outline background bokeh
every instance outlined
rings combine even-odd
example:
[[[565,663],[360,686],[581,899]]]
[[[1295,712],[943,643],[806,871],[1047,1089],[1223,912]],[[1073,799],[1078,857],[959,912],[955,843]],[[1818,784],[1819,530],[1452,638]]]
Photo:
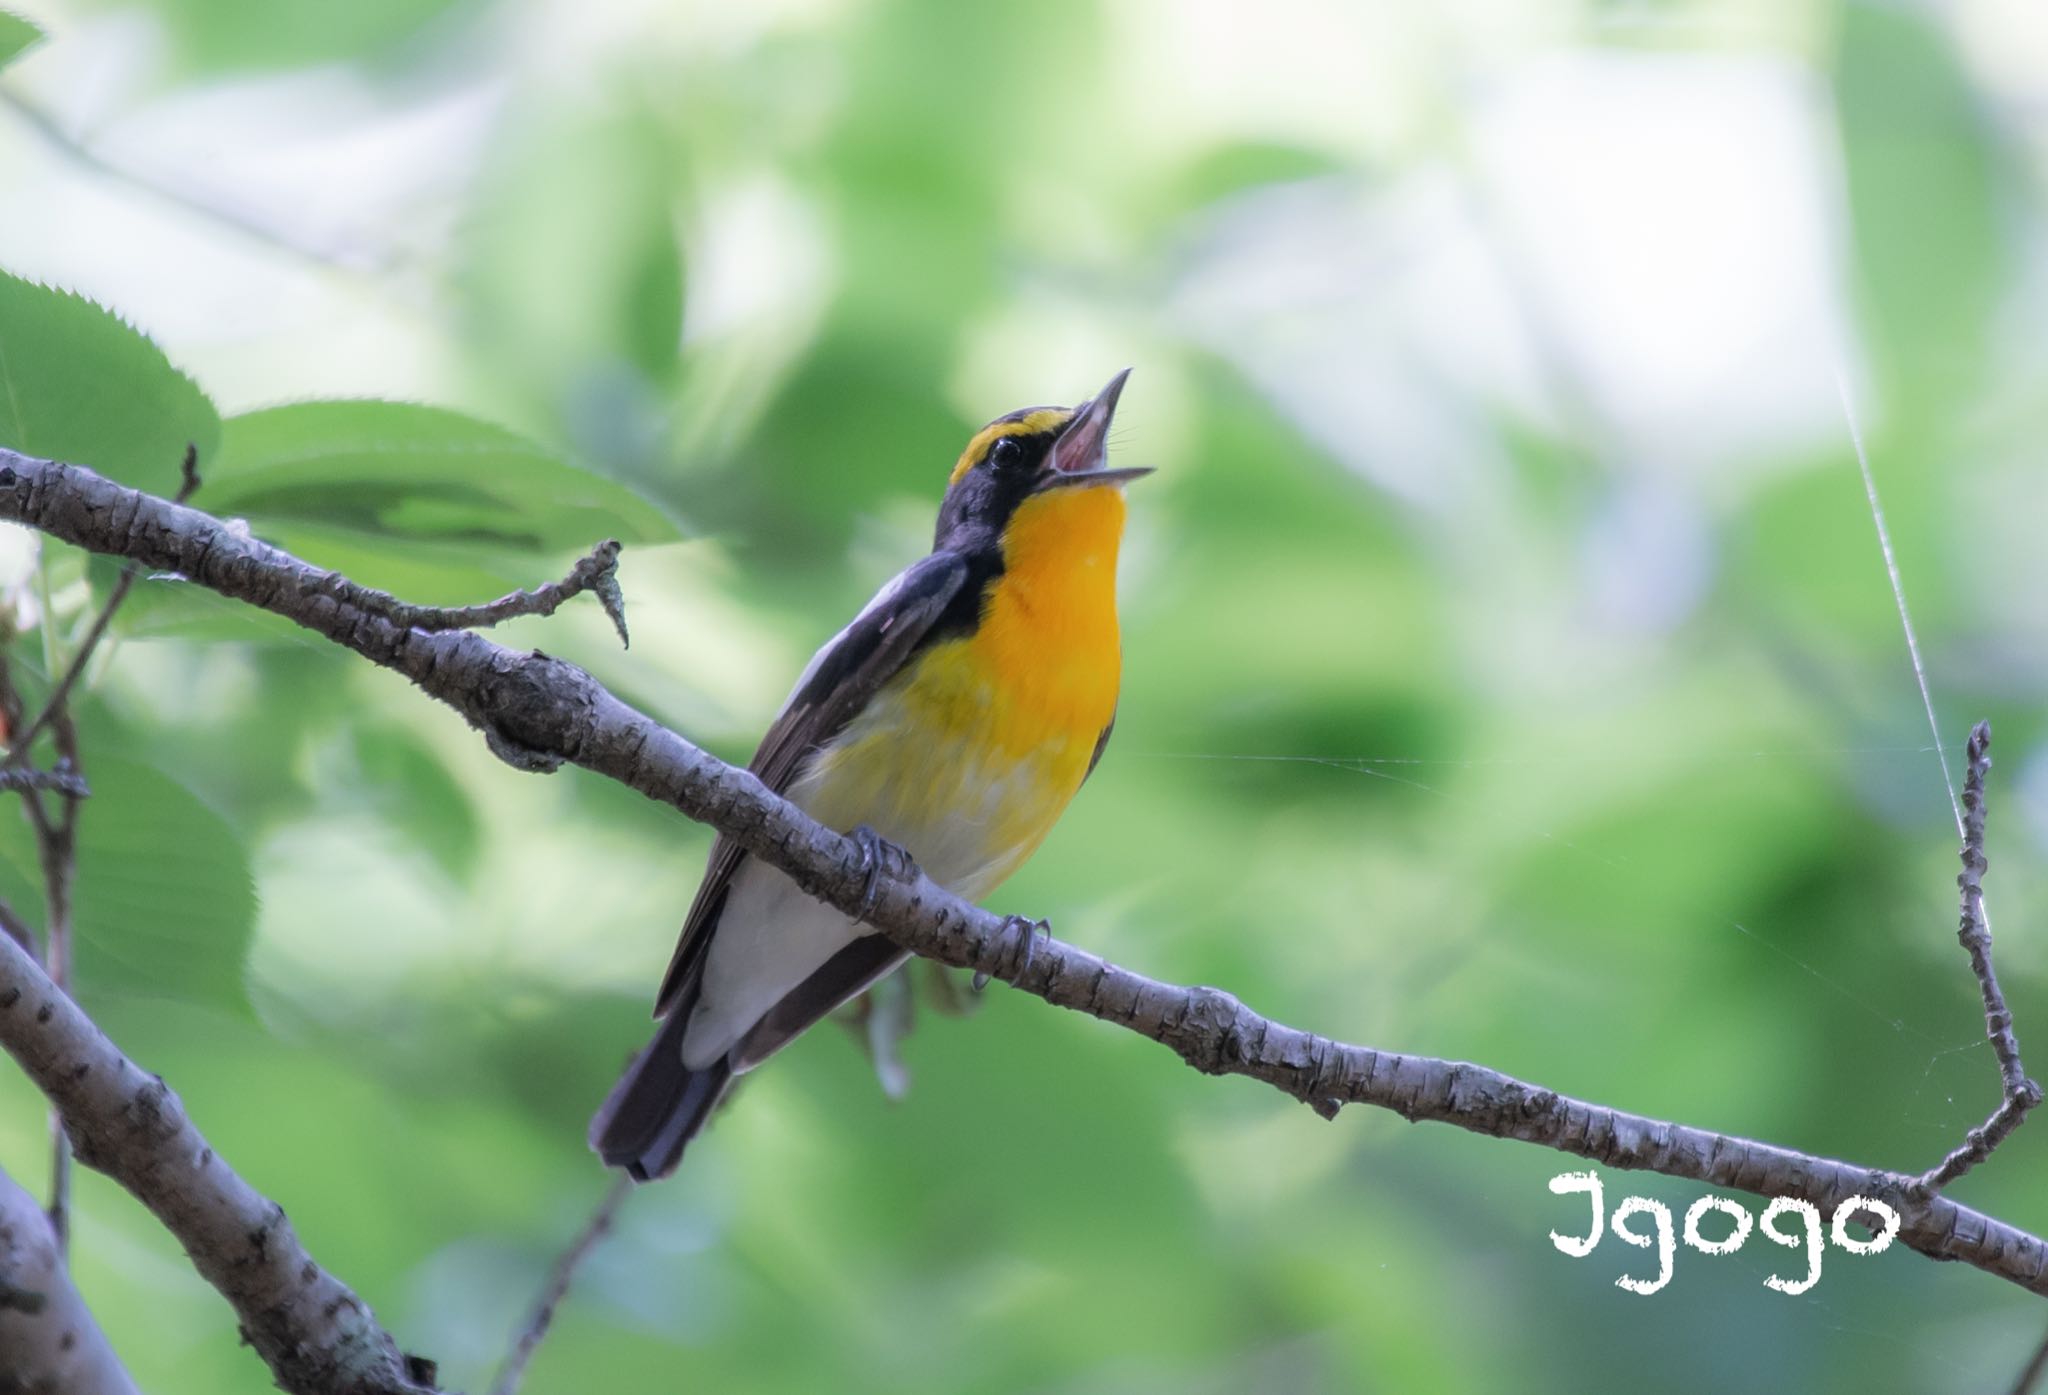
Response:
[[[1421,4],[1200,0],[353,0],[16,1],[50,36],[0,73],[0,267],[90,295],[149,332],[227,415],[215,506],[322,563],[426,601],[471,601],[547,577],[624,516],[630,652],[591,604],[513,628],[730,759],[744,759],[806,654],[927,541],[945,471],[970,428],[1016,405],[1077,399],[1131,363],[1117,455],[1144,464],[1124,567],[1126,684],[1116,742],[1066,821],[994,903],[1158,976],[1226,985],[1268,1014],[1348,1040],[1477,1060],[1592,1100],[1890,1167],[1929,1166],[1995,1103],[1995,1072],[1954,928],[1954,825],[1850,446],[1853,402],[1888,513],[1947,742],[1981,716],[1997,724],[1989,898],[2023,1044],[2048,1053],[2048,335],[2048,11],[2031,1]],[[1151,1044],[997,988],[966,1017],[920,1008],[894,1103],[851,1033],[818,1031],[753,1080],[672,1181],[637,1194],[538,1358],[527,1389],[960,1392],[2003,1390],[2048,1324],[2040,1302],[1968,1268],[1835,1253],[1804,1298],[1764,1287],[1792,1258],[1758,1240],[1726,1260],[1680,1251],[1676,1281],[1649,1299],[1614,1286],[1649,1259],[1612,1241],[1574,1261],[1545,1238],[1581,1215],[1544,1189],[1562,1156],[1353,1110],[1332,1124],[1250,1082],[1201,1078]],[[134,1056],[171,1079],[217,1145],[452,1386],[481,1387],[544,1266],[604,1187],[583,1123],[633,1045],[706,848],[706,831],[589,775],[517,776],[444,709],[324,645],[156,581],[139,594],[88,698],[81,996]],[[226,1308],[126,1194],[91,1174],[80,1181],[77,1277],[144,1387],[166,1393],[266,1390]],[[475,486],[527,521],[488,534],[292,482],[272,404],[360,395],[448,405],[539,443],[451,425]],[[104,574],[7,538],[11,603],[59,653]],[[1956,1194],[2035,1231],[2048,1225],[2048,1125],[2033,1124]],[[46,1143],[38,1098],[0,1071],[0,1166],[38,1187]],[[561,511],[540,454],[620,484],[591,516]],[[1687,1204],[1700,1189],[1607,1172],[1607,1187]],[[271,495],[230,468],[263,457]]]

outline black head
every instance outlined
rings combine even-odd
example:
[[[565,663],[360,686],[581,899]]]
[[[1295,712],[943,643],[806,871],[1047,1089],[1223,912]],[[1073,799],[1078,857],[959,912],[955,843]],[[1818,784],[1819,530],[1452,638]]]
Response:
[[[955,466],[938,516],[936,546],[965,553],[996,545],[1015,510],[1026,499],[1047,489],[1117,485],[1151,472],[1146,468],[1108,469],[1107,436],[1129,368],[1118,373],[1095,397],[1077,407],[1028,407],[993,420],[972,438]]]

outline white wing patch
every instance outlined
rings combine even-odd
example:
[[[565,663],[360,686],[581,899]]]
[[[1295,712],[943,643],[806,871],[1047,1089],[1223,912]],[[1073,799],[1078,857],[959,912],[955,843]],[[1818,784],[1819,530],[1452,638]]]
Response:
[[[709,948],[702,991],[685,1032],[682,1050],[683,1065],[692,1070],[703,1068],[727,1053],[772,1007],[860,933],[843,913],[804,894],[786,875],[751,857],[733,877],[718,932]]]
[[[861,813],[879,835],[903,847],[934,880],[970,900],[977,900],[1002,881],[1029,850],[1009,829],[1017,808],[1048,800],[1054,787],[1034,759],[992,761],[986,748],[955,733],[919,740],[902,730],[903,710],[886,695],[848,728],[847,739],[857,739],[871,723],[901,734],[889,744],[889,764],[899,767],[881,789],[873,790],[856,774]],[[702,988],[684,1036],[684,1064],[697,1069],[727,1053],[772,1008],[843,948],[869,930],[802,892],[784,874],[753,858],[734,877],[718,930],[707,951]],[[787,794],[798,806],[830,823],[847,793],[847,772],[828,763],[800,775]],[[1048,826],[1055,807],[1042,819],[1023,819],[1022,828]]]
[[[799,675],[783,705],[782,711],[787,711],[815,675],[826,659],[847,637],[853,628],[875,611],[889,602],[903,589],[906,579],[918,563],[897,573],[885,584],[852,620],[816,651]]]

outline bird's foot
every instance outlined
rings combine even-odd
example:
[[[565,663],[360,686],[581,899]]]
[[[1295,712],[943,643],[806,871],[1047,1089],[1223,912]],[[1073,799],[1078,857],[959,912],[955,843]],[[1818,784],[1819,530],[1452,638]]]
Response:
[[[865,923],[872,909],[884,873],[895,877],[907,876],[915,862],[904,848],[883,838],[866,824],[860,824],[847,834],[861,849],[861,866],[865,879],[862,898],[856,920]]]
[[[1038,935],[1051,933],[1048,920],[1011,914],[1005,918],[1003,930],[1015,946],[1013,953],[1017,961],[1015,968],[1004,974],[1006,980],[1013,982],[1028,970],[1033,960]],[[988,970],[977,970],[972,981],[973,992],[982,992],[994,975]]]

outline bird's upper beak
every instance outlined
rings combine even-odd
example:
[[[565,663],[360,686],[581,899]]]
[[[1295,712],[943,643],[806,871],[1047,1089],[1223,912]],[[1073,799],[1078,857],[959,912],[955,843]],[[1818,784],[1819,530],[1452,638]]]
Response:
[[[1153,472],[1147,467],[1111,469],[1107,464],[1107,439],[1120,394],[1131,370],[1127,368],[1116,374],[1095,397],[1081,407],[1054,443],[1040,488],[1127,482]]]

